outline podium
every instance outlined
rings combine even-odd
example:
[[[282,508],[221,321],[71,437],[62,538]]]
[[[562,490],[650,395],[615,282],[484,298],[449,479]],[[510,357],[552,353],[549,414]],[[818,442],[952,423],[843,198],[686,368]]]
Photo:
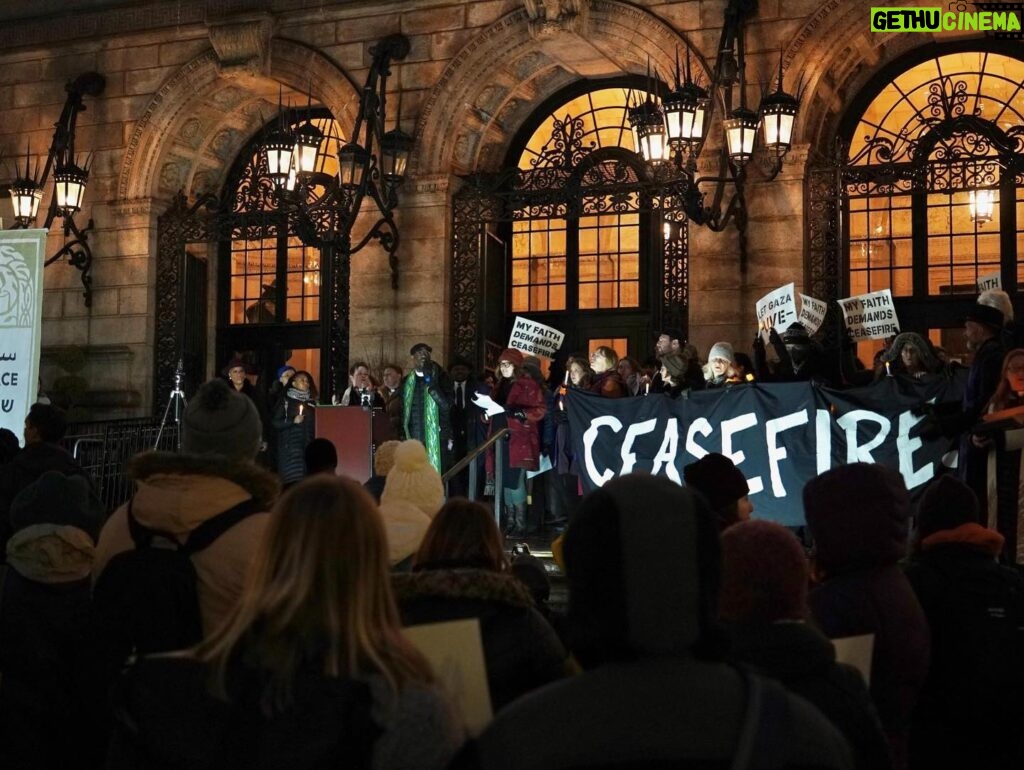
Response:
[[[338,454],[337,474],[349,476],[362,484],[373,475],[373,460],[377,446],[385,441],[395,438],[390,420],[384,409],[369,409],[358,406],[325,406],[316,408],[316,436],[328,439],[334,444]]]

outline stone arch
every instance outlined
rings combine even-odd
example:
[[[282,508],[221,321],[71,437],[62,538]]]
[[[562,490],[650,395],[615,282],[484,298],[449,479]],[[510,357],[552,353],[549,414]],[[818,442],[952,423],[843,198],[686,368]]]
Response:
[[[181,188],[189,195],[220,191],[235,156],[267,118],[276,113],[279,85],[285,87],[296,103],[311,91],[313,100],[328,107],[342,126],[354,126],[360,95],[348,74],[319,51],[290,40],[276,39],[271,42],[268,75],[222,76],[221,65],[212,47],[186,64],[164,83],[138,121],[123,160],[118,187],[118,199],[124,201],[152,198],[168,199]]]
[[[937,41],[932,33],[871,33],[862,7],[837,0],[827,0],[806,22],[784,51],[783,63],[787,73],[787,84],[792,89],[798,76],[805,88],[797,130],[796,142],[809,145],[812,151],[828,153],[835,139],[840,121],[853,98],[879,69],[911,50]]]
[[[696,68],[711,71],[695,46],[663,20],[645,9],[612,0],[592,0],[587,13],[575,26],[546,34],[531,34],[530,19],[524,8],[511,12],[480,33],[450,62],[422,108],[417,127],[418,151],[413,160],[414,172],[421,176],[499,169],[509,141],[538,103],[571,82],[583,78],[625,74],[646,74],[649,54],[651,68],[667,78],[674,69],[676,51],[685,52],[689,46],[697,59]],[[566,35],[576,35],[579,44],[565,46]],[[571,50],[576,58],[567,61],[564,51]]]

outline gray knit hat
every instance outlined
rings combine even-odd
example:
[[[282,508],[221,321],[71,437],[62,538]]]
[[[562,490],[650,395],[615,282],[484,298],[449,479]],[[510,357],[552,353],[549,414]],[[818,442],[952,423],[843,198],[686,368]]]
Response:
[[[259,451],[262,437],[262,424],[254,403],[247,396],[233,391],[224,380],[210,380],[202,386],[186,408],[181,423],[183,451],[190,454],[217,455],[230,459],[252,461]]]
[[[709,351],[708,358],[708,362],[718,359],[726,360],[731,364],[735,364],[734,352],[730,343],[726,342],[716,342]]]

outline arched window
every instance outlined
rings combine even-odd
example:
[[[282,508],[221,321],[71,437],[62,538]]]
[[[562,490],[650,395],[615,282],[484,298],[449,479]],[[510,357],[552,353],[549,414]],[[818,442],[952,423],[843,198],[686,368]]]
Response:
[[[532,217],[529,209],[521,210],[512,225],[511,310],[517,313],[534,311],[631,309],[640,307],[640,213],[627,211],[619,213],[612,204],[604,212],[554,218]],[[625,104],[625,95],[620,87],[587,92],[557,107],[548,123],[542,124],[527,141],[517,164],[522,172],[543,174],[561,171],[577,179],[598,164],[621,164],[621,172],[635,182],[638,166]]]
[[[240,154],[229,176],[223,199],[230,211],[228,218],[232,224],[231,240],[222,242],[219,261],[218,356],[223,358],[239,351],[252,351],[253,357],[270,356],[280,358],[290,352],[292,365],[320,376],[320,301],[321,253],[319,248],[304,244],[296,233],[294,220],[279,208],[273,182],[268,175],[265,155],[258,150],[269,132],[279,128],[274,120]],[[295,127],[308,119],[326,137],[340,137],[339,128],[328,112],[320,110],[294,118]],[[323,175],[334,176],[337,172],[337,162],[333,152],[322,152],[318,157]],[[267,334],[271,324],[274,333]]]
[[[844,170],[846,235],[846,289],[851,295],[888,288],[893,292],[903,328],[930,332],[934,341],[955,346],[960,336],[941,334],[941,327],[956,326],[955,315],[941,312],[954,294],[973,299],[981,279],[997,275],[1003,288],[1014,296],[1024,280],[1024,266],[1017,263],[1018,247],[1024,224],[1024,60],[998,51],[961,50],[933,55],[899,71],[861,97],[868,103],[847,120],[848,153]]]
[[[645,90],[651,84],[642,78],[622,77],[598,81],[579,81],[550,97],[527,119],[509,145],[503,170],[471,175],[453,199],[451,318],[454,351],[470,358],[488,360],[507,344],[515,316],[521,315],[566,333],[562,353],[583,352],[608,344],[622,356],[647,357],[653,350],[652,332],[661,327],[687,328],[687,223],[683,215],[668,210],[674,190],[655,177],[636,152],[627,112],[630,89]]]

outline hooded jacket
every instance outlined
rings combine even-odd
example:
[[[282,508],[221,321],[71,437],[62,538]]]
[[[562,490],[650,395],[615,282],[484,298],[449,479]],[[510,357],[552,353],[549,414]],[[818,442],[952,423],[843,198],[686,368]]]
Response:
[[[874,635],[870,691],[891,746],[895,768],[905,767],[907,737],[913,708],[928,671],[930,641],[928,624],[921,607],[898,563],[905,553],[908,536],[910,501],[901,477],[896,471],[876,464],[855,463],[835,468],[808,482],[803,492],[806,518],[815,542],[817,564],[825,579],[809,593],[808,603],[815,620],[829,639],[868,634]]]
[[[467,767],[512,768],[678,766],[731,767],[745,724],[752,724],[760,739],[762,724],[771,738],[754,753],[750,767],[775,768],[797,766],[852,768],[849,747],[837,731],[810,705],[767,680],[745,675],[723,661],[724,645],[713,620],[717,612],[720,559],[716,521],[706,502],[668,479],[636,474],[614,479],[585,498],[566,534],[565,555],[570,592],[568,627],[570,646],[585,672],[535,692],[509,705],[462,755]],[[748,702],[749,688],[758,688],[775,705],[762,709]]]
[[[519,696],[564,676],[567,654],[555,631],[535,607],[531,595],[514,575],[474,568],[428,569],[393,575],[393,585],[404,625],[414,625],[468,618],[478,618],[493,710],[497,711]]]
[[[138,483],[132,506],[133,514],[142,525],[175,535],[183,543],[191,531],[207,520],[246,500],[254,499],[260,512],[243,519],[192,558],[197,574],[198,595],[204,635],[217,626],[234,606],[241,592],[248,567],[267,522],[267,512],[279,492],[277,478],[251,463],[234,462],[215,456],[200,456],[162,452],[149,452],[137,456],[129,462],[129,475]],[[126,503],[113,513],[100,534],[93,574],[94,585],[113,555],[135,547],[128,528]]]

